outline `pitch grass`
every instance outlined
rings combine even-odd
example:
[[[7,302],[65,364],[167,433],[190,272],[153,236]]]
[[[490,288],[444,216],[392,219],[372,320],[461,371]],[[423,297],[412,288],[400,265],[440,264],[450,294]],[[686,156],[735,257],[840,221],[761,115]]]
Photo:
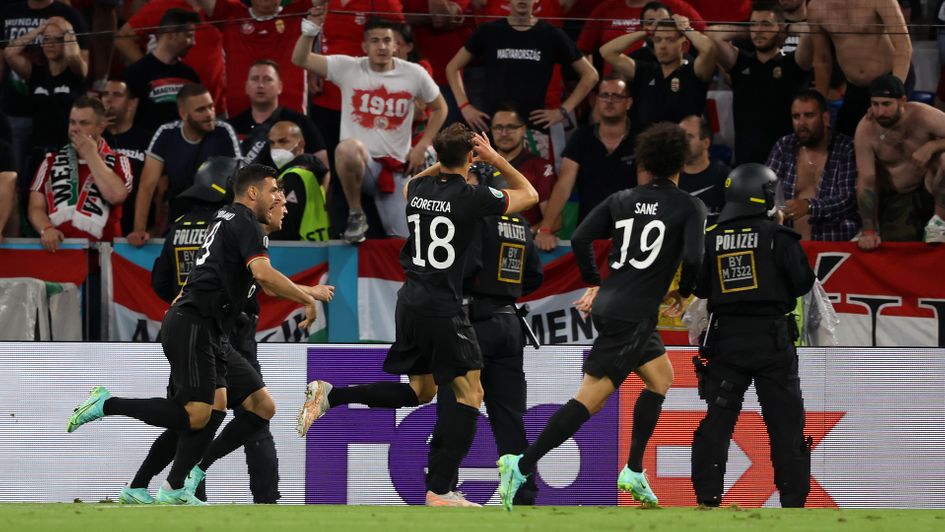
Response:
[[[828,530],[853,532],[898,531],[945,531],[945,510],[879,510],[731,509],[698,510],[691,508],[672,508],[645,510],[633,507],[524,507],[508,514],[496,506],[478,509],[358,506],[275,506],[221,505],[205,507],[124,507],[112,504],[0,504],[0,531],[101,532],[137,531],[262,532],[293,530],[312,532],[384,532],[400,530],[412,532],[430,532],[478,531],[501,532],[517,530],[539,532],[566,531],[593,532],[608,530],[650,532],[719,530],[724,531],[754,530],[802,532]]]

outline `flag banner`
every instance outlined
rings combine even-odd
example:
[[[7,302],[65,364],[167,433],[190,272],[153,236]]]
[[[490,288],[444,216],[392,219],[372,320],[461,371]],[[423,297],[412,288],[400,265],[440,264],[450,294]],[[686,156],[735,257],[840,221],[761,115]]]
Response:
[[[945,346],[945,283],[941,279],[941,265],[945,263],[945,246],[933,246],[917,243],[884,243],[879,251],[862,252],[851,242],[803,242],[811,264],[831,298],[840,319],[838,330],[839,345],[856,346]],[[597,335],[590,319],[575,309],[573,304],[583,293],[587,286],[582,280],[572,253],[568,251],[544,263],[544,282],[538,290],[519,301],[530,306],[529,324],[542,344],[589,344]],[[360,341],[394,341],[394,313],[396,294],[404,279],[398,256],[403,240],[366,241],[359,249],[358,305]],[[687,329],[678,318],[660,317],[659,329],[666,345],[688,345]],[[595,245],[595,254],[603,276],[609,272],[606,261],[610,242],[598,241]],[[679,276],[678,272],[671,288],[675,288]]]
[[[156,295],[151,286],[151,268],[161,249],[161,244],[153,242],[138,249],[126,243],[116,243],[111,254],[112,284],[112,298],[110,302],[110,341],[150,342],[156,340],[165,313],[169,305]],[[318,303],[318,319],[306,330],[300,329],[298,325],[305,317],[304,308],[296,303],[269,296],[262,292],[257,295],[260,305],[260,316],[256,339],[261,342],[314,342],[327,341],[327,314],[323,303]],[[324,248],[316,248],[271,244],[270,255],[273,266],[298,284],[310,285],[327,283],[328,263]]]

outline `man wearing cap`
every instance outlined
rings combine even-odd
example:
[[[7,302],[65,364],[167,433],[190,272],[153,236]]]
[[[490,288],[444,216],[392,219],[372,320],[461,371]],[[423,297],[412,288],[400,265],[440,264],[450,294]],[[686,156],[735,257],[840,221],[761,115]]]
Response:
[[[893,75],[883,75],[870,84],[870,109],[856,129],[855,144],[858,171],[857,188],[857,201],[864,228],[858,242],[860,249],[874,250],[884,241],[924,241],[928,243],[945,242],[945,147],[945,113],[926,104],[906,101],[906,90],[901,81]]]

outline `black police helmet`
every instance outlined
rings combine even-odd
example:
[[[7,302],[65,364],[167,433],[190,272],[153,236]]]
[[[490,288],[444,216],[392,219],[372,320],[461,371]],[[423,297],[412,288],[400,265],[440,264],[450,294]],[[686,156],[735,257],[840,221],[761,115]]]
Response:
[[[179,198],[190,198],[212,203],[224,203],[231,194],[231,181],[239,166],[239,160],[233,157],[213,156],[202,163],[195,174],[193,185],[180,194]]]
[[[724,184],[725,204],[718,218],[719,223],[738,218],[752,216],[767,216],[774,210],[776,184],[778,180],[776,174],[766,166],[758,163],[745,163],[731,171]]]

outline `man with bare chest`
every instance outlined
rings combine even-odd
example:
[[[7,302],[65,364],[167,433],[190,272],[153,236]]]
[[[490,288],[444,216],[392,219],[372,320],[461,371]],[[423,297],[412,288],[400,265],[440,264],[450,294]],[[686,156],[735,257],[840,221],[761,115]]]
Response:
[[[836,241],[848,241],[860,230],[860,223],[855,197],[857,173],[853,139],[830,128],[827,102],[819,92],[809,89],[799,93],[793,100],[791,110],[793,133],[783,137],[776,143],[769,156],[767,164],[779,178],[779,195],[785,198],[784,212],[785,222],[801,235],[803,240]]]
[[[857,199],[863,223],[863,232],[858,242],[861,249],[868,250],[875,249],[884,241],[924,241],[930,243],[945,242],[945,130],[945,114],[933,107],[915,102],[907,102],[902,82],[894,76],[886,75],[877,79],[870,85],[871,103],[867,116],[863,118],[857,128],[855,137],[856,157],[859,174],[857,182]]]
[[[815,86],[826,98],[829,87],[832,57],[831,40],[836,51],[839,65],[847,79],[847,86],[843,105],[838,114],[836,129],[845,134],[852,136],[858,123],[869,107],[869,84],[879,76],[891,73],[900,79],[909,87],[907,95],[914,83],[914,75],[911,71],[912,46],[902,13],[896,0],[813,0],[808,6],[808,20],[812,34]]]

